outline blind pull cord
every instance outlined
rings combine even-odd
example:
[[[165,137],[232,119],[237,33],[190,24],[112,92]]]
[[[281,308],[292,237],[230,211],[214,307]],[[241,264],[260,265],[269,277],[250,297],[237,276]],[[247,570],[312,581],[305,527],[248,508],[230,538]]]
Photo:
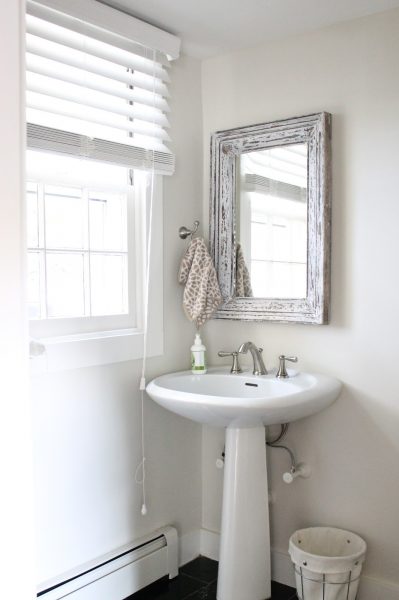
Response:
[[[142,485],[142,500],[141,513],[144,517],[148,511],[146,503],[146,485],[145,426],[144,399],[146,384],[146,372],[148,336],[149,291],[150,283],[150,275],[152,239],[153,219],[154,180],[155,174],[155,157],[153,152],[153,156],[150,183],[149,206],[149,216],[146,263],[146,273],[144,291],[144,320],[143,343],[143,353],[141,377],[139,386],[141,397],[141,461],[136,470],[135,478],[136,482]],[[153,78],[153,100],[155,105],[155,81]],[[153,52],[153,67],[155,72],[155,49]],[[142,474],[141,479],[138,476],[140,469]]]

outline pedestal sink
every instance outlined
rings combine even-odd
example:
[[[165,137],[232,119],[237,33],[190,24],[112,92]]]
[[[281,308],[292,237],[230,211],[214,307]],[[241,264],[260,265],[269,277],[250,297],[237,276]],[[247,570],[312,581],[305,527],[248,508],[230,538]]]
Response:
[[[255,376],[249,373],[233,375],[226,369],[210,369],[206,375],[194,375],[189,371],[168,374],[158,377],[147,386],[147,392],[156,402],[171,411],[192,420],[202,423],[226,428],[225,464],[220,555],[217,600],[265,600],[271,597],[270,546],[267,473],[265,439],[265,426],[290,422],[316,413],[330,405],[339,395],[341,384],[334,378],[317,374],[288,372],[293,376],[286,379],[277,379],[273,373],[265,376]]]

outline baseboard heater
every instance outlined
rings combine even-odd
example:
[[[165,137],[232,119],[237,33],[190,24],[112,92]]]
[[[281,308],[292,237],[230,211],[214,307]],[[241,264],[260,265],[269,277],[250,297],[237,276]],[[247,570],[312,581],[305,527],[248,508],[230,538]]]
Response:
[[[168,576],[170,580],[178,575],[178,541],[176,528],[171,527],[165,527],[126,546],[82,566],[77,570],[71,571],[58,578],[45,582],[38,587],[37,598],[41,600],[60,600],[66,597],[70,600],[122,600],[159,579]]]

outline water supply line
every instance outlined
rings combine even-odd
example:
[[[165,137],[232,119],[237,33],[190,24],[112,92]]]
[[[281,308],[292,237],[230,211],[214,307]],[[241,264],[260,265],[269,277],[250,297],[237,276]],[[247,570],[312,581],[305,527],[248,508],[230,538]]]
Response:
[[[304,463],[297,463],[294,452],[288,447],[284,445],[279,443],[285,437],[289,427],[288,423],[280,425],[281,429],[279,434],[274,440],[268,441],[266,440],[266,444],[270,447],[286,450],[285,451],[289,454],[291,462],[291,467],[290,471],[284,473],[283,478],[284,482],[288,484],[292,483],[297,477],[307,478],[311,476],[311,471],[310,466]]]
[[[265,431],[265,444],[270,447],[284,450],[290,455],[291,465],[290,471],[283,473],[283,481],[288,484],[292,483],[296,477],[309,478],[311,474],[311,467],[305,463],[297,463],[295,455],[293,451],[289,447],[279,443],[285,438],[289,427],[288,423],[280,425],[280,432],[275,439],[268,441],[267,438],[267,428]],[[225,460],[225,447],[220,455],[216,460],[216,467],[219,469],[223,469]],[[271,497],[269,492],[269,502]]]
[[[278,443],[285,438],[289,427],[289,422],[284,424],[280,425],[280,432],[278,436],[273,440],[268,441],[266,436],[266,445],[275,448],[283,449],[289,454],[291,461],[291,472],[295,472],[297,469],[297,465],[295,456],[293,451],[288,447]]]

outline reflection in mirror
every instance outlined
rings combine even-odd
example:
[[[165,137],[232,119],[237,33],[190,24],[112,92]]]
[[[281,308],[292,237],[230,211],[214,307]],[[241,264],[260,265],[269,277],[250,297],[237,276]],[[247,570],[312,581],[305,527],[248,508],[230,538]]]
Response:
[[[307,298],[307,275],[308,151],[308,143],[287,144],[244,153],[237,157],[237,170],[240,175],[237,179],[236,230],[237,235],[236,252],[236,276],[235,297],[244,297],[294,299]]]

